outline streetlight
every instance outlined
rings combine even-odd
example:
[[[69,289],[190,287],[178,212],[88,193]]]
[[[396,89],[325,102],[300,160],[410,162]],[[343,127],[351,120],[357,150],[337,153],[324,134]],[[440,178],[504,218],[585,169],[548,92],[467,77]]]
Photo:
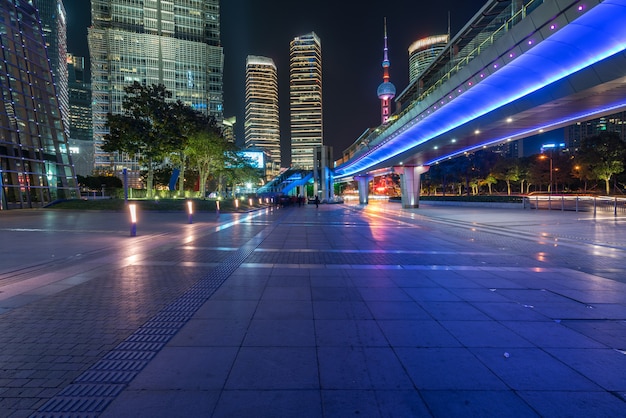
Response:
[[[550,169],[549,176],[549,194],[552,194],[553,174],[553,163],[552,156],[547,156],[546,154],[542,154],[539,158],[543,160],[544,159],[548,158],[549,160],[549,171]]]
[[[565,148],[565,143],[550,143],[548,144],[543,144],[541,148],[542,156],[543,154],[544,150],[549,149],[550,151],[550,156],[548,157],[543,157],[543,159],[548,158],[549,158],[550,170],[550,183],[549,188],[550,194],[552,194],[553,176],[553,153],[555,149],[564,148]]]

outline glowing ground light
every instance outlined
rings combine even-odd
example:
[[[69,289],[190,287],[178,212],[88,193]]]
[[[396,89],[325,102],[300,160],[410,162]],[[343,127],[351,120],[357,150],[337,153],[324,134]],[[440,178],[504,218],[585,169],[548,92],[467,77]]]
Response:
[[[192,217],[193,213],[193,203],[190,199],[188,202],[187,200],[188,216],[188,222],[189,224],[193,223]]]
[[[129,204],[129,209],[131,224],[130,236],[132,237],[136,236],[137,217],[136,204]]]

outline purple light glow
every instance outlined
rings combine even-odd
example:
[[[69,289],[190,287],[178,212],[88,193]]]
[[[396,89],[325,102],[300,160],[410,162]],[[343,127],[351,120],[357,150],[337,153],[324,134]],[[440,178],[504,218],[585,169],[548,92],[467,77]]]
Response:
[[[389,130],[389,136],[381,141],[378,152],[368,152],[336,168],[336,178],[351,176],[378,167],[391,159],[414,149],[424,143],[445,133],[566,77],[576,72],[626,49],[626,27],[622,23],[626,17],[626,7],[617,7],[609,2],[599,4],[575,21],[562,28],[544,41],[534,46],[532,54],[522,54],[515,61],[515,66],[505,66],[437,111],[437,118],[432,115],[422,119],[412,128],[400,134],[400,126],[395,130]],[[528,133],[520,132],[516,134],[492,140],[444,155],[438,160],[462,153],[467,150],[502,142],[508,138]],[[548,122],[547,127],[554,126],[562,121]],[[573,121],[581,115],[573,115]],[[608,37],[606,33],[612,33],[613,37]],[[498,64],[493,64],[493,68],[498,68]],[[536,132],[536,127],[530,131]]]

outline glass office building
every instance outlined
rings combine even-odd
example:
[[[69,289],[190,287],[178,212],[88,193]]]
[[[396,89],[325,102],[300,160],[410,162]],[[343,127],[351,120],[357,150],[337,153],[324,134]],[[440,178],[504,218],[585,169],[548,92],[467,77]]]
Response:
[[[66,13],[62,0],[35,0],[35,4],[38,9],[44,36],[53,74],[65,129],[67,134],[69,134],[70,121],[69,118],[69,105],[68,74],[66,62],[67,52],[67,30]]]
[[[136,81],[143,85],[162,84],[173,94],[172,101],[178,100],[206,114],[214,117],[219,124],[223,118],[223,50],[220,39],[219,0],[148,0],[133,2],[125,0],[92,0],[92,25],[88,30],[88,39],[90,54],[93,109],[93,129],[95,148],[95,169],[98,173],[119,175],[124,168],[128,169],[130,186],[140,187],[139,176],[140,164],[127,155],[109,154],[101,151],[102,138],[108,133],[106,126],[107,113],[121,113],[125,87]]]
[[[0,110],[0,209],[40,207],[55,200],[78,197],[78,190],[69,152],[67,136],[61,114],[60,102],[48,56],[51,52],[47,50],[39,15],[33,0],[0,0],[3,4],[0,8],[0,87],[3,97],[3,106]]]
[[[290,44],[290,113],[291,135],[291,167],[313,170],[317,147],[323,146],[322,90],[322,67],[321,44],[320,38],[312,32],[293,39]]]
[[[279,173],[281,165],[278,88],[277,68],[271,58],[250,55],[246,59],[245,113],[244,129],[245,137],[245,147],[259,149],[265,151],[269,157],[271,166],[267,168],[267,175],[273,177]]]
[[[449,40],[449,34],[445,34],[443,35],[435,35],[420,39],[411,44],[408,49],[409,59],[409,79],[411,83],[417,80],[422,73],[446,47]]]
[[[68,54],[67,60],[69,93],[70,133],[69,140],[70,146],[70,150],[75,169],[77,175],[88,176],[92,174],[94,166],[93,147],[93,133],[92,118],[91,95],[91,86],[87,79],[87,74],[84,57],[80,57]]]

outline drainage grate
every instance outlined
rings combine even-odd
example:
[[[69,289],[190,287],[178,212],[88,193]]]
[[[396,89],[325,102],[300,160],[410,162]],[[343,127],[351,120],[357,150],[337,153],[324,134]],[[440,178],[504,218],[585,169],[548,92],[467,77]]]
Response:
[[[191,287],[180,297],[162,310],[81,375],[71,384],[43,405],[31,418],[55,418],[66,417],[70,414],[84,418],[97,417],[124,389],[127,385],[170,340],[208,299],[257,247],[270,232],[270,228],[266,228],[254,237],[240,249],[231,254],[207,275]]]

